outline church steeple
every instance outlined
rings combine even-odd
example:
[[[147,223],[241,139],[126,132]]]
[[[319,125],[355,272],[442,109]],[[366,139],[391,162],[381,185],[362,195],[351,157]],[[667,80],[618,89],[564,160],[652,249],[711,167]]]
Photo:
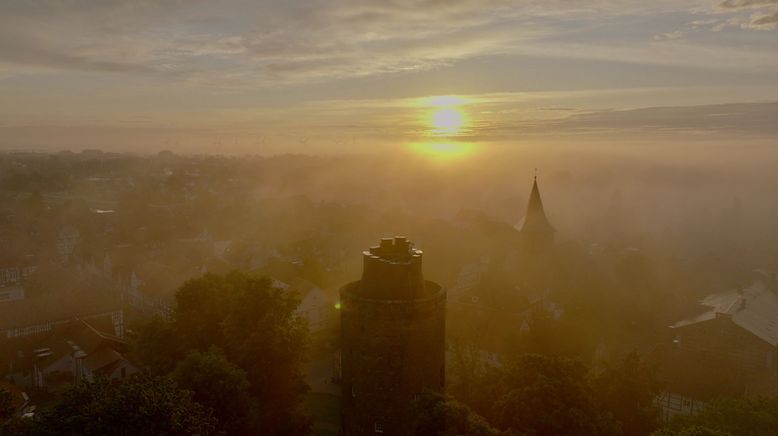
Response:
[[[537,181],[537,174],[535,174],[531,192],[525,215],[516,227],[525,239],[532,245],[545,245],[550,244],[553,240],[555,230],[549,221],[545,213]]]

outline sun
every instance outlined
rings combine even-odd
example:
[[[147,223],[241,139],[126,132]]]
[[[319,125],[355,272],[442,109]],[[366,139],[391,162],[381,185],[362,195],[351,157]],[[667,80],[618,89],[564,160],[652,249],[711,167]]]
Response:
[[[470,122],[465,106],[472,103],[471,99],[454,95],[444,95],[423,98],[415,101],[414,105],[421,108],[423,112],[422,120],[425,125],[424,132],[425,139],[420,138],[419,142],[409,144],[416,152],[443,161],[457,160],[471,154],[475,145],[466,141],[466,136],[472,133],[469,129]]]
[[[444,137],[456,136],[464,133],[468,121],[463,106],[470,102],[463,97],[452,95],[425,97],[418,102],[420,106],[427,108],[426,114],[426,122],[429,126],[427,130],[429,136]]]
[[[437,136],[448,136],[457,135],[461,130],[464,124],[464,116],[461,111],[453,107],[445,107],[434,111],[431,115],[430,123],[433,127],[432,133]]]

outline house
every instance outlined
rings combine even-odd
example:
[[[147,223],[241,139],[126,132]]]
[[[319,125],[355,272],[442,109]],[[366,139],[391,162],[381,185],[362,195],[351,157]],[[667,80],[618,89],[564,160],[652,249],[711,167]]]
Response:
[[[54,293],[34,298],[26,298],[21,300],[7,301],[0,305],[0,340],[31,336],[50,331],[60,325],[67,324],[74,318],[89,319],[105,318],[113,322],[112,328],[107,330],[120,337],[124,334],[124,318],[121,308],[122,304],[112,295],[99,291],[82,290],[68,291],[64,290],[59,293]],[[0,361],[4,358],[0,354]]]
[[[657,350],[660,375],[668,388],[658,400],[665,418],[673,415],[696,413],[704,402],[718,396],[740,396],[778,392],[778,366],[775,358],[778,353],[778,296],[768,280],[756,279],[749,286],[706,296],[700,303],[703,308],[701,313],[677,322],[670,327],[673,342]]]
[[[675,334],[674,343],[681,349],[707,355],[712,359],[729,361],[745,372],[776,371],[776,354],[778,343],[778,295],[762,281],[755,281],[748,287],[710,295],[704,298],[700,304],[708,309],[696,316],[676,323],[671,327]]]
[[[16,385],[49,390],[56,390],[81,380],[91,380],[98,376],[118,381],[138,372],[138,367],[124,356],[131,349],[127,341],[106,331],[111,328],[111,320],[94,320],[74,319],[67,323],[59,325],[49,331],[15,340],[4,348],[12,350],[12,357],[8,364],[7,379]]]
[[[680,394],[669,392],[661,392],[654,401],[659,408],[661,419],[666,422],[679,415],[687,416],[699,414],[704,409],[707,403]]]
[[[19,263],[15,266],[0,268],[0,302],[9,301],[21,300],[25,298],[25,290],[23,285],[26,280],[37,271],[37,264],[34,255],[25,256],[24,262]]]
[[[8,286],[0,287],[0,303],[8,301],[23,300],[25,297],[25,293],[24,288],[20,285],[17,284]]]
[[[10,284],[15,284],[20,282],[22,275],[20,268],[14,267],[9,267],[5,268],[0,268],[0,286],[4,286]]]
[[[471,302],[477,303],[478,296],[471,295],[482,281],[482,277],[489,272],[490,258],[482,257],[480,261],[464,265],[460,271],[454,285],[448,291],[449,299],[453,301],[462,299],[469,294]]]
[[[76,228],[71,226],[66,226],[60,230],[56,245],[58,253],[63,261],[68,261],[75,252],[77,247],[80,245],[82,240],[80,231]]]

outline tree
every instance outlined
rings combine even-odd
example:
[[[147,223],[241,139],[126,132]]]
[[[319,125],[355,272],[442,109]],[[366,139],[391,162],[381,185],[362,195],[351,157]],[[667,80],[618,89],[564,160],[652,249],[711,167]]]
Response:
[[[672,421],[669,426],[656,434],[663,435],[697,435],[692,430],[706,429],[713,433],[700,433],[698,434],[766,436],[778,434],[778,398],[770,397],[747,397],[745,398],[720,398],[709,402],[701,413],[695,416],[687,417],[678,417]]]
[[[483,418],[472,411],[466,406],[447,396],[425,390],[414,402],[414,418],[413,431],[415,435],[424,436],[496,436],[501,433],[489,425]]]
[[[678,430],[664,429],[659,430],[651,434],[653,436],[734,436],[730,433],[726,433],[711,429],[707,427],[694,425],[689,427]]]
[[[0,387],[0,423],[1,423],[9,419],[13,416],[14,411],[12,394],[6,389]]]
[[[179,435],[183,434],[210,435],[216,434],[215,420],[197,403],[191,400],[191,393],[180,390],[171,379],[141,375],[116,386],[103,379],[77,384],[67,391],[61,400],[53,409],[43,412],[33,419],[27,419],[4,428],[4,432],[11,428],[17,434],[42,435],[165,435]]]
[[[446,389],[448,393],[458,398],[465,398],[472,402],[477,402],[482,401],[488,403],[490,398],[480,398],[483,390],[483,380],[487,370],[487,365],[481,355],[480,349],[471,343],[466,343],[458,341],[451,341],[451,360],[447,370],[447,384]]]
[[[614,367],[608,366],[599,374],[592,381],[594,391],[598,406],[605,410],[610,411],[621,424],[624,435],[629,436],[640,436],[648,434],[657,428],[659,413],[654,400],[659,392],[659,385],[657,381],[655,367],[645,362],[637,352],[631,352]]]
[[[214,417],[219,421],[219,428],[227,434],[247,434],[250,428],[249,413],[251,408],[248,383],[245,371],[228,361],[223,352],[213,347],[206,352],[193,351],[180,361],[172,375],[173,380],[181,387],[193,392],[194,400],[213,412]]]
[[[168,373],[174,369],[178,361],[182,356],[182,351],[173,324],[160,317],[153,318],[140,329],[137,341],[138,343],[136,347],[139,358],[154,375],[163,375]]]
[[[191,351],[205,352],[214,346],[224,351],[225,358],[243,370],[249,383],[249,392],[255,403],[257,432],[264,434],[277,434],[292,435],[309,433],[311,421],[302,413],[302,396],[308,389],[302,369],[307,350],[308,331],[305,320],[295,314],[299,301],[298,295],[274,288],[270,279],[238,271],[223,275],[207,274],[200,278],[187,281],[176,293],[176,306],[170,321],[156,321],[143,330],[139,338],[140,355],[144,362],[162,372],[168,371]]]
[[[494,405],[487,418],[500,429],[515,431],[536,435],[606,435],[619,434],[618,426],[609,414],[597,408],[592,390],[588,383],[586,367],[576,361],[564,358],[538,355],[523,355],[516,362],[494,374],[490,386]]]

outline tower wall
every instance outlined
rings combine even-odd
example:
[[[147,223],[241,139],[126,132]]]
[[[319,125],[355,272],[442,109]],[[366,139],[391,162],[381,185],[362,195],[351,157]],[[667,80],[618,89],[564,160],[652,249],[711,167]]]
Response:
[[[376,254],[375,249],[365,253],[365,267],[362,280],[353,282],[341,288],[342,358],[342,433],[346,436],[375,434],[378,429],[385,435],[408,435],[414,398],[424,390],[442,391],[445,381],[445,316],[446,292],[440,285],[423,279],[421,272],[421,251],[411,249],[403,238],[395,238],[394,245],[399,245],[399,250],[390,247],[388,242],[382,242],[386,251]]]

